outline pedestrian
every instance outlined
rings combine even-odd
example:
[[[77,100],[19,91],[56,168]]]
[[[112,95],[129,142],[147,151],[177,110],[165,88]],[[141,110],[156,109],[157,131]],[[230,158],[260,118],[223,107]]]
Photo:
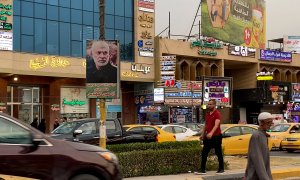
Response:
[[[263,112],[258,115],[259,126],[258,130],[253,133],[250,140],[249,144],[248,153],[248,161],[245,175],[245,179],[248,180],[272,180],[272,176],[270,166],[270,159],[268,143],[268,137],[271,137],[266,132],[272,126],[274,117],[269,113],[267,112]]]
[[[60,124],[58,118],[56,118],[53,126],[53,130],[57,128]]]
[[[204,129],[200,138],[203,142],[203,147],[201,155],[201,167],[200,172],[195,172],[195,174],[199,174],[203,175],[206,174],[206,164],[208,155],[211,149],[215,148],[215,154],[216,154],[218,158],[219,166],[217,173],[217,174],[221,174],[224,173],[224,161],[222,151],[222,137],[220,125],[221,121],[221,114],[216,108],[216,100],[211,98],[208,102],[208,111],[205,116],[205,122]]]
[[[87,61],[87,68],[86,77],[87,83],[116,83],[117,81],[117,77],[118,71],[117,73],[117,68],[110,63],[110,52],[108,43],[105,41],[100,40],[98,41],[93,42],[91,49],[92,57],[93,61]]]
[[[35,128],[38,129],[38,118],[34,118],[32,123],[30,125]]]
[[[38,127],[39,130],[44,133],[46,132],[46,121],[43,117],[43,119],[41,119],[41,121]]]

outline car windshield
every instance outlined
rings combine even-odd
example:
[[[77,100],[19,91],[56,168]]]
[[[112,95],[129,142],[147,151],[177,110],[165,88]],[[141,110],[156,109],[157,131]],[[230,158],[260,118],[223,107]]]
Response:
[[[271,128],[269,131],[270,132],[283,132],[287,131],[290,126],[291,125],[285,124],[279,124],[277,125],[276,125],[272,127]]]
[[[53,131],[51,132],[54,134],[66,134],[71,133],[76,126],[78,122],[66,122],[64,123],[57,128]]]
[[[223,132],[228,126],[222,124],[221,127],[221,132]]]
[[[123,131],[127,131],[130,127],[123,127]]]

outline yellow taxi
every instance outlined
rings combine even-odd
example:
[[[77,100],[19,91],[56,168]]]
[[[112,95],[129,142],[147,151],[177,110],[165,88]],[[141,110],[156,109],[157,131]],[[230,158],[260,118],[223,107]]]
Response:
[[[281,145],[282,149],[284,149],[288,151],[290,153],[291,153],[297,150],[300,150],[300,131],[296,131],[295,133],[288,135],[281,141]]]
[[[176,141],[176,137],[174,134],[166,132],[159,128],[155,126],[149,125],[134,124],[130,125],[124,125],[123,128],[129,135],[133,135],[131,137],[131,139],[142,137],[147,137],[149,140],[149,136],[146,135],[152,134],[153,135],[154,133],[154,141],[159,142],[163,142]],[[134,142],[134,140],[130,141],[133,142]]]
[[[276,148],[282,149],[281,145],[281,141],[287,136],[299,130],[300,128],[300,123],[279,123],[281,124],[274,125],[268,132],[268,133],[271,137],[272,147],[278,149]]]
[[[221,124],[221,129],[223,137],[222,141],[222,145],[224,149],[224,154],[227,155],[247,154],[248,153],[248,149],[249,143],[252,133],[258,129],[258,125],[244,124]],[[199,140],[200,136],[194,136],[186,139],[184,140]],[[269,143],[269,149],[271,149],[271,143]]]

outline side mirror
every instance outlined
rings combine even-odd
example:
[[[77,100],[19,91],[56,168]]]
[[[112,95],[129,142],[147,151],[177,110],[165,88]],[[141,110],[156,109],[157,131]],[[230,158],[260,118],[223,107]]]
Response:
[[[291,133],[296,133],[296,130],[291,130],[290,133],[293,134]]]
[[[73,137],[76,138],[77,136],[82,134],[84,132],[82,130],[78,130],[78,129],[73,132]]]

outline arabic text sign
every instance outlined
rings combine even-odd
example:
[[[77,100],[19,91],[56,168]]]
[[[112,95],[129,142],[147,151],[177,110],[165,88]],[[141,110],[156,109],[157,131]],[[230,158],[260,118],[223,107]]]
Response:
[[[86,97],[86,89],[81,87],[65,87],[61,89],[60,105],[61,109],[60,109],[62,114],[67,113],[88,113],[88,100]]]
[[[13,50],[13,33],[11,32],[1,32],[0,30],[0,50],[9,50],[9,51]]]
[[[283,41],[284,46],[283,47],[285,52],[291,52],[300,53],[300,36],[284,36],[284,43]]]
[[[269,50],[260,49],[260,60],[273,61],[288,62],[292,62],[292,53],[288,52],[281,52],[277,51]]]
[[[209,37],[213,37],[222,41],[231,43],[235,45],[240,45],[249,47],[260,48],[262,49],[265,48],[266,36],[266,21],[265,0],[255,0],[257,1],[249,0],[203,0],[201,7],[201,30],[202,34]]]

